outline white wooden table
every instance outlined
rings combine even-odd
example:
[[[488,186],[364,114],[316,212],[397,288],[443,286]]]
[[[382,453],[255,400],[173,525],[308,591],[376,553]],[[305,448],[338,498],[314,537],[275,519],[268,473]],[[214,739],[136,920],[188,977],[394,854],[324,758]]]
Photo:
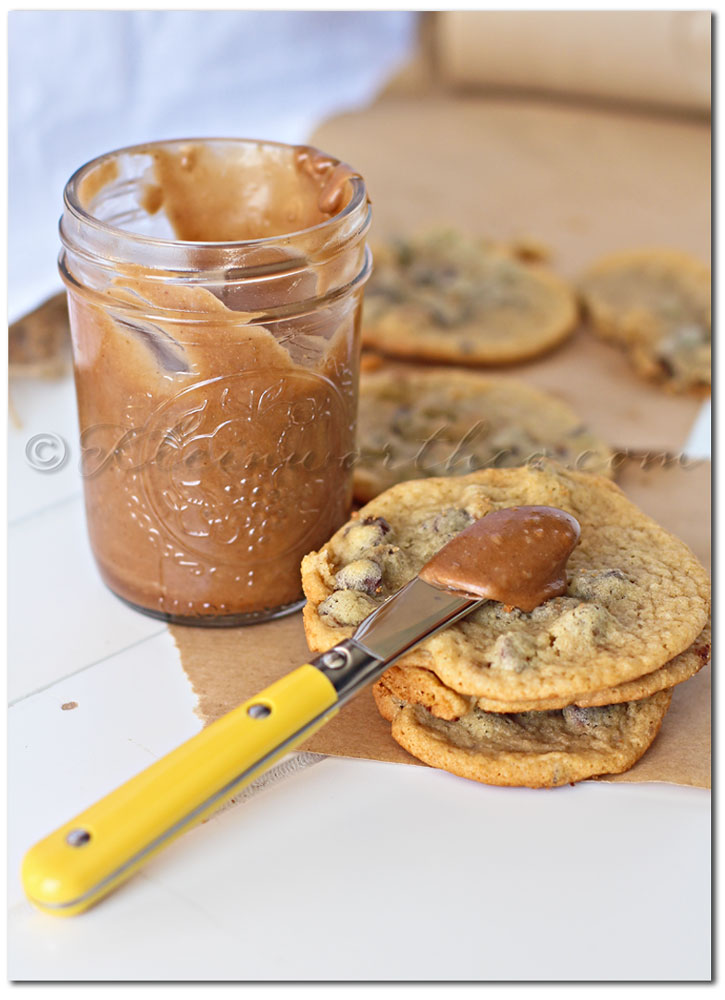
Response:
[[[127,608],[105,589],[94,567],[85,532],[72,380],[56,383],[13,382],[10,395],[21,424],[9,434],[9,977],[15,980],[700,980],[710,977],[710,793],[663,784],[638,785],[590,783],[548,791],[486,787],[431,769],[347,759],[323,758],[224,811],[173,844],[121,890],[84,916],[62,920],[36,912],[24,898],[17,870],[29,845],[201,728],[192,694],[166,627]],[[24,452],[31,436],[49,432],[63,437],[70,453],[64,466],[52,474],[31,469]],[[693,454],[709,454],[709,420],[706,407],[686,448]]]

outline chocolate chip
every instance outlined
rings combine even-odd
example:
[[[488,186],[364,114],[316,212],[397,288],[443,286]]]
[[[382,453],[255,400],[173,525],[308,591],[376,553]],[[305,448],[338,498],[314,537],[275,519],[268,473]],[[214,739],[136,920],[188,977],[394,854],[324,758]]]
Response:
[[[389,533],[392,529],[387,520],[381,517],[365,517],[359,522],[365,525],[379,525],[383,535]]]
[[[605,571],[593,571],[581,570],[573,575],[568,585],[568,594],[591,602],[600,601],[607,603],[624,598],[631,590],[634,585],[624,572],[617,568],[613,568]]]
[[[422,285],[435,285],[437,282],[437,275],[435,270],[430,267],[417,267],[411,271],[411,277],[415,284]]]
[[[459,533],[471,524],[473,519],[466,510],[452,508],[443,511],[422,522],[421,527],[423,531],[427,531],[446,536],[452,536]]]
[[[535,654],[535,644],[533,639],[525,633],[502,633],[497,639],[493,647],[490,662],[492,666],[499,670],[510,673],[521,673],[530,665]]]
[[[360,592],[345,590],[335,592],[319,605],[318,610],[319,616],[330,624],[337,626],[358,626],[377,606],[376,602],[370,597]]]
[[[351,562],[340,570],[335,577],[336,590],[349,590],[360,591],[370,595],[374,595],[382,579],[382,569],[374,560],[364,558]]]
[[[583,732],[590,731],[607,722],[611,717],[616,706],[606,706],[582,708],[574,705],[564,707],[562,713],[567,725],[576,732]]]
[[[465,320],[469,318],[469,311],[461,304],[453,304],[441,301],[430,307],[430,314],[433,321],[436,325],[449,329],[462,324]]]
[[[402,240],[399,239],[395,241],[394,246],[398,265],[404,268],[410,266],[414,259],[414,255],[413,250],[410,244]]]
[[[346,565],[356,560],[367,557],[368,553],[383,542],[384,537],[391,535],[392,530],[390,525],[383,517],[362,517],[348,525],[344,531],[339,554],[339,562]]]

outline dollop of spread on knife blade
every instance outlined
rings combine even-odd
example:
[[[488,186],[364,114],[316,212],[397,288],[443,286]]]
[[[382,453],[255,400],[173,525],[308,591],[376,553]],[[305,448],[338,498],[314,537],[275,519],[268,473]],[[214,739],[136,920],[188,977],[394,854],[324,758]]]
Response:
[[[520,506],[496,510],[481,518],[450,541],[421,570],[418,577],[433,586],[473,598],[489,599],[528,612],[547,600],[565,593],[567,587],[566,564],[580,537],[580,525],[574,517],[560,509],[546,506]]]

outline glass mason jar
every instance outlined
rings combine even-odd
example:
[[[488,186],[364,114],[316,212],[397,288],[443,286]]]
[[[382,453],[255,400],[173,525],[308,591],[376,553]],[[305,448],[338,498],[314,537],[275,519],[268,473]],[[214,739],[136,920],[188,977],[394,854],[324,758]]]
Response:
[[[234,139],[155,142],[108,153],[77,170],[65,188],[60,271],[68,290],[87,520],[92,548],[104,581],[122,599],[150,615],[184,624],[231,625],[259,621],[292,611],[302,604],[300,561],[307,552],[320,546],[349,517],[357,401],[360,320],[363,288],[372,264],[365,238],[371,220],[364,180],[345,164],[312,148]]]

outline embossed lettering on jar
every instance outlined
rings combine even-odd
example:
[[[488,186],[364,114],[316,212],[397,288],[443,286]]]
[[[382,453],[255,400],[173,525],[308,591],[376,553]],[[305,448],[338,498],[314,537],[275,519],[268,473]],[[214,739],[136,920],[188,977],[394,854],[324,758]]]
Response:
[[[78,170],[65,189],[60,267],[69,295],[87,518],[92,547],[103,579],[119,596],[144,611],[170,620],[214,625],[247,623],[291,611],[301,603],[300,560],[323,542],[349,517],[357,396],[361,299],[371,262],[365,239],[371,217],[363,179],[346,165],[312,148],[239,140],[200,140],[155,143],[110,153]]]

